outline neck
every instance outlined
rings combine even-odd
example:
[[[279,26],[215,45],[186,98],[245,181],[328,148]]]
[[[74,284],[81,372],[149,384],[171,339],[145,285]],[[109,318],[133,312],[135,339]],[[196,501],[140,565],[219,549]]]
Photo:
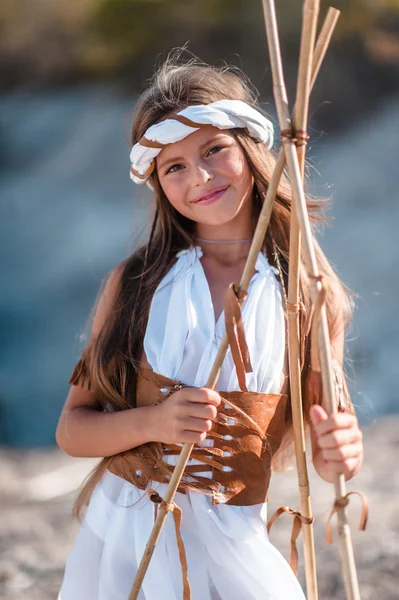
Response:
[[[249,252],[250,246],[253,236],[253,227],[235,227],[230,224],[229,227],[198,227],[194,239],[196,244],[200,246],[205,257],[224,264],[232,264],[247,257]]]
[[[229,244],[244,243],[248,243],[252,242],[252,238],[247,239],[227,240],[215,240],[205,239],[197,237],[193,238],[198,241],[198,242],[212,244]]]

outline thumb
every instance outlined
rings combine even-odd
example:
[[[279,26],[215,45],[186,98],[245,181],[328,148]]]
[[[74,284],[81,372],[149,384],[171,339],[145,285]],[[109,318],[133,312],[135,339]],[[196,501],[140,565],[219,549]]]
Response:
[[[313,426],[316,426],[323,421],[327,420],[328,419],[328,415],[324,408],[322,406],[318,405],[312,405],[310,408],[310,416],[311,422]]]

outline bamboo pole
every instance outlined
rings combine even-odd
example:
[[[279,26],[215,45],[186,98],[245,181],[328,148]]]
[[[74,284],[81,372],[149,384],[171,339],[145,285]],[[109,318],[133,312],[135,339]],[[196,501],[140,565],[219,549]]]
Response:
[[[297,467],[300,504],[300,513],[306,517],[312,517],[311,503],[307,471],[305,438],[304,434],[300,374],[299,340],[300,338],[298,312],[290,311],[288,319],[290,384],[296,461]],[[310,95],[336,25],[340,12],[330,7],[317,40],[313,55],[313,62],[308,92],[302,92]],[[302,527],[304,542],[304,552],[306,583],[308,600],[314,600],[318,598],[315,554],[313,532],[313,524],[302,523]],[[285,157],[283,146],[280,150],[274,173],[280,180],[285,164]],[[288,294],[288,301],[294,305],[298,303],[298,292],[289,285]],[[293,111],[293,121],[300,112],[298,100]],[[289,282],[298,282],[298,274],[293,275],[290,270]],[[304,27],[301,39],[308,39],[307,27]],[[306,123],[298,124],[298,129],[306,130]],[[293,263],[292,256],[292,243],[290,249],[290,269]],[[300,247],[300,236],[296,235],[296,247]],[[298,81],[304,80],[299,69]],[[313,46],[309,42],[307,52]],[[295,239],[291,232],[291,241]],[[295,227],[293,223],[291,230]],[[299,264],[298,259],[294,261]]]
[[[263,244],[270,218],[274,201],[285,163],[284,149],[281,149],[267,192],[258,221],[254,236],[239,287],[246,291],[253,276],[256,261]],[[158,511],[157,517],[152,530],[144,552],[129,596],[129,600],[137,600],[140,589],[157,542],[168,513],[167,507],[161,506]],[[314,57],[311,86],[313,86],[326,52],[339,12],[334,9],[330,9],[317,41]],[[166,503],[172,503],[193,447],[191,444],[185,444],[180,455],[169,484],[163,498]],[[209,377],[206,386],[213,389],[217,382],[222,364],[228,348],[228,342],[226,332],[222,339]]]
[[[295,449],[298,481],[300,511],[303,516],[312,518],[311,498],[306,460],[306,448],[301,387],[300,324],[300,314],[298,309],[287,309],[288,321],[288,338],[289,376]],[[294,131],[307,132],[308,112],[311,78],[312,61],[316,35],[317,22],[319,11],[319,0],[305,0],[303,7],[303,16],[298,75],[296,105],[293,115]],[[301,233],[299,227],[296,206],[293,202],[291,210],[288,291],[288,303],[292,306],[299,307],[300,283],[299,274],[300,262]],[[311,600],[318,600],[318,594],[315,551],[313,529],[313,523],[303,523],[302,528],[307,598]],[[297,147],[297,153],[302,183],[304,178],[306,146],[306,142],[303,138]]]
[[[300,513],[308,518],[312,516],[309,486],[307,473],[306,450],[303,428],[302,398],[297,396],[291,386],[291,395],[296,462],[297,466],[300,501]],[[334,31],[340,12],[330,7],[317,40],[313,55],[313,61],[309,93],[311,92]],[[312,600],[318,598],[317,587],[316,566],[313,536],[313,525],[307,525],[303,522],[302,527],[303,531],[306,584],[308,600]],[[273,178],[280,180],[286,162],[284,148],[281,147],[273,174]],[[294,342],[298,356],[299,354],[298,343],[300,333],[294,330]],[[289,358],[290,364],[290,382],[291,380],[291,365],[300,363],[297,355]],[[293,120],[298,109],[296,104],[293,111]],[[289,293],[288,298],[289,302],[296,302]],[[300,382],[295,386],[301,395]],[[292,347],[293,342],[289,341],[290,347]]]
[[[318,37],[317,43],[314,52],[310,90],[312,90],[328,47],[340,13],[337,9],[329,8],[325,21]],[[286,162],[285,152],[283,147],[281,146],[273,173],[273,178],[277,179],[277,185],[281,178]],[[295,104],[293,111],[293,120],[294,118],[297,107]]]
[[[304,246],[304,256],[307,270],[311,276],[311,284],[312,299],[315,304],[322,287],[318,279],[319,274],[307,210],[298,158],[293,140],[283,144],[289,172],[295,206]],[[273,86],[281,130],[288,130],[292,129],[284,80],[280,50],[274,0],[263,0],[269,51],[273,77]],[[344,573],[346,593],[349,600],[360,600],[359,591],[350,530],[344,505],[345,491],[345,483],[344,476],[336,474],[334,483],[336,495],[336,501],[340,506],[337,512],[338,520],[338,533],[342,564]],[[323,389],[323,395],[329,414],[335,414],[337,410],[334,394],[333,376],[330,341],[325,306],[322,305],[317,325],[318,341]]]

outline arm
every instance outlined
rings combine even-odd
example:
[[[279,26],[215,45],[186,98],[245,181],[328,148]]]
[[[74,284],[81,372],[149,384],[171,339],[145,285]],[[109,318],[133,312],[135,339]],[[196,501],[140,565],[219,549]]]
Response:
[[[115,455],[151,441],[176,444],[181,443],[197,443],[204,440],[217,413],[216,408],[222,399],[214,390],[193,388],[179,390],[161,404],[152,406],[142,407],[109,413],[100,412],[95,406],[96,400],[95,395],[76,386],[72,386],[59,422],[56,435],[57,442],[61,449],[70,456],[81,457],[103,457]]]
[[[59,421],[56,433],[56,441],[60,448],[68,455],[78,457],[102,457],[111,456],[156,439],[156,435],[158,416],[157,406],[139,408],[113,412],[103,412],[97,408],[97,400],[95,394],[77,386],[72,385]]]
[[[338,413],[328,416],[325,404],[322,402],[321,406],[312,406],[310,411],[311,427],[312,458],[315,469],[322,479],[331,483],[334,481],[334,473],[344,474],[346,480],[351,479],[359,470],[362,462],[363,454],[362,433],[359,428],[356,416],[348,413]],[[344,352],[344,328],[342,324],[340,334],[331,341],[332,354],[342,368]]]
[[[66,454],[76,457],[107,457],[126,451],[151,441],[168,443],[194,443],[204,440],[212,425],[212,420],[216,415],[216,407],[220,402],[220,396],[212,390],[198,389],[182,389],[172,395],[163,404],[112,412],[103,412],[98,401],[96,394],[77,385],[72,385],[60,417],[56,432],[56,442]],[[114,298],[119,285],[122,269],[120,265],[112,274],[99,301],[92,327],[92,337],[96,337],[112,309]]]
[[[156,411],[151,407],[112,412],[103,412],[98,401],[96,394],[77,385],[72,385],[60,417],[56,432],[56,441],[60,448],[66,453],[72,456],[87,457],[103,457],[113,455],[135,447],[154,439],[154,427],[156,427]],[[112,273],[101,295],[94,317],[91,334],[92,338],[96,338],[109,315],[120,283],[123,265],[119,265]]]

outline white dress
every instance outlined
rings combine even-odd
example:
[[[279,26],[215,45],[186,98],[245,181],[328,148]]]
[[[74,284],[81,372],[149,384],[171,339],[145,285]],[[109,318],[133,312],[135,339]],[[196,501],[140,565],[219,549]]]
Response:
[[[178,493],[175,498],[183,513],[181,532],[187,556],[189,577],[193,600],[306,600],[303,592],[287,561],[269,541],[266,527],[267,503],[251,506],[213,505],[210,497],[190,491],[186,496]],[[144,492],[121,478],[107,471],[93,492],[85,517],[74,545],[68,557],[59,600],[127,600],[135,574],[154,522],[154,505]],[[144,343],[147,359],[155,372],[197,387],[205,386],[224,328],[223,313],[216,323],[209,288],[200,259],[202,254],[198,246],[179,253],[178,260],[159,285],[152,302]],[[269,393],[279,393],[285,350],[285,332],[280,285],[265,256],[260,253],[242,312],[253,371],[246,376],[248,390]],[[182,574],[173,519],[169,514],[156,547],[141,589],[139,600],[182,600]],[[232,358],[229,351],[222,368],[217,389],[231,391],[239,388]],[[153,484],[162,497],[166,488],[165,484]]]

